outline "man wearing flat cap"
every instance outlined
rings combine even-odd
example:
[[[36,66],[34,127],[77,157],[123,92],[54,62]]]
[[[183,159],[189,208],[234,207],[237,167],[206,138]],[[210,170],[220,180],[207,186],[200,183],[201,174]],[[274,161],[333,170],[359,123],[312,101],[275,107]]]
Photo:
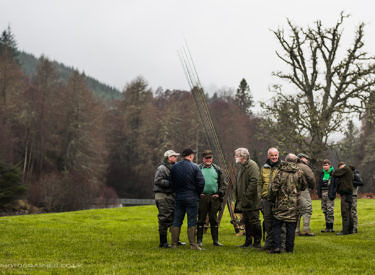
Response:
[[[197,236],[197,242],[199,246],[202,246],[203,233],[207,215],[209,216],[211,234],[214,246],[223,246],[218,240],[218,221],[217,214],[220,210],[224,195],[225,195],[226,185],[223,174],[219,166],[213,163],[213,154],[211,150],[205,150],[202,154],[202,164],[199,165],[205,180],[205,184],[203,192],[200,194],[199,209],[198,213]]]
[[[168,228],[172,225],[174,212],[175,196],[173,189],[169,186],[169,178],[170,170],[175,163],[176,163],[177,159],[180,154],[172,150],[167,150],[164,154],[163,162],[159,166],[156,171],[154,179],[154,184],[153,189],[155,196],[155,202],[158,209],[158,220],[159,226],[160,248],[171,248],[167,241],[167,236]]]
[[[187,231],[191,249],[200,250],[202,249],[197,245],[195,238],[196,227],[197,221],[198,207],[200,195],[203,191],[205,183],[202,173],[198,165],[193,162],[195,154],[193,150],[189,148],[182,151],[183,160],[175,164],[172,168],[169,177],[169,182],[172,189],[176,193],[175,202],[175,211],[173,220],[173,224],[171,228],[172,240],[172,248],[176,248],[180,233],[180,229],[184,219],[185,213],[187,214],[188,226]]]
[[[315,234],[311,232],[310,223],[312,212],[312,203],[309,189],[313,190],[315,187],[315,177],[313,172],[309,166],[308,167],[309,161],[309,156],[305,154],[301,153],[296,156],[298,157],[297,161],[297,165],[303,172],[307,181],[307,185],[305,190],[301,191],[298,202],[299,215],[297,218],[296,233],[300,236],[315,236]],[[300,231],[300,225],[301,217],[303,220],[303,232]]]

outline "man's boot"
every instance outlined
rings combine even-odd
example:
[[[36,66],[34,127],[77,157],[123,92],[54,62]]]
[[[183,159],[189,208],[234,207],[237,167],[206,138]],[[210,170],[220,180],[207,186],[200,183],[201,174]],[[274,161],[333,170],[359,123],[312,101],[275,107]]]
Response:
[[[329,227],[329,223],[326,222],[326,228],[321,230],[322,234],[323,233],[331,232]]]
[[[202,243],[203,235],[204,227],[202,226],[197,226],[197,245],[200,247],[202,247]]]
[[[159,231],[160,242],[159,247],[162,248],[170,248],[172,247],[168,244],[167,239],[167,234],[165,233],[160,233]]]
[[[190,245],[190,249],[197,250],[201,250],[201,249],[197,244],[195,238],[195,236],[196,226],[191,226],[193,227],[189,227],[187,230],[188,237]]]
[[[262,232],[260,224],[254,224],[256,225],[252,225],[253,229],[254,242],[253,247],[260,249],[261,249],[261,244]]]
[[[213,242],[213,245],[216,246],[223,246],[223,244],[221,244],[218,240],[218,226],[211,226],[211,234]]]
[[[301,217],[303,217],[303,236],[315,236],[315,234],[311,232],[310,225],[310,221],[311,215],[309,214],[305,214]]]
[[[335,232],[333,228],[333,223],[329,223],[329,232]]]
[[[252,242],[251,229],[249,225],[247,223],[245,226],[245,234],[246,238],[245,243],[237,247],[246,248],[247,248],[252,246]]]
[[[177,248],[178,244],[178,242],[180,234],[180,227],[178,227],[172,226],[170,230],[171,232],[171,239],[172,245],[171,243],[171,248]]]

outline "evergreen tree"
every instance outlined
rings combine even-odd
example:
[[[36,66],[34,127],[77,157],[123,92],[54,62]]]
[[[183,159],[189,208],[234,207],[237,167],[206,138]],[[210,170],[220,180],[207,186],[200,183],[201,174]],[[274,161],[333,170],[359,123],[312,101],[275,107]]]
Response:
[[[0,207],[5,208],[13,201],[20,198],[24,194],[26,190],[25,186],[22,185],[22,173],[19,168],[15,166],[11,167],[7,167],[4,163],[0,162]]]
[[[254,106],[254,104],[253,97],[251,93],[250,88],[244,77],[241,81],[239,86],[236,92],[235,99],[235,101],[238,105],[242,111],[248,114],[252,114],[252,111],[249,109]]]

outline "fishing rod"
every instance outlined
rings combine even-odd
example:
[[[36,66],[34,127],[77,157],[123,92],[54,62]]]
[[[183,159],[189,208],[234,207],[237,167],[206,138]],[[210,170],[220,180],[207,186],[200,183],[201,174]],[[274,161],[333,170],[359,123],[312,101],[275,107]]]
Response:
[[[178,51],[178,55],[191,91],[197,108],[201,123],[205,131],[205,135],[210,145],[218,157],[219,164],[222,168],[225,177],[228,183],[227,189],[218,218],[219,225],[226,205],[230,214],[231,222],[234,226],[236,232],[238,232],[238,227],[239,221],[234,212],[232,204],[233,199],[231,194],[234,186],[234,174],[232,166],[228,167],[211,115],[204,90],[202,86],[192,57],[189,49],[185,40],[185,45],[181,51]]]

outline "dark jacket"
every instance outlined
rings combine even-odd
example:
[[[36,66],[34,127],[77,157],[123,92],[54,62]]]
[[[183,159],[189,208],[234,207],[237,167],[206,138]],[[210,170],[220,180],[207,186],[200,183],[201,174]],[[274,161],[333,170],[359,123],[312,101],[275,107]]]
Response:
[[[158,193],[173,194],[174,192],[169,183],[169,178],[170,170],[172,166],[171,164],[167,162],[163,162],[157,169],[154,178],[154,184],[153,189],[154,193]]]
[[[257,164],[253,160],[249,160],[242,164],[237,176],[236,187],[235,185],[234,194],[236,198],[236,212],[243,211],[248,211],[257,210],[261,209],[260,199],[259,198],[257,189],[257,185],[259,174],[259,169]]]
[[[335,180],[332,175],[334,171],[333,169],[330,173],[330,180],[328,181],[323,181],[324,172],[321,172],[317,188],[318,197],[321,198],[322,198],[322,190],[328,190],[328,196],[330,200],[334,200],[336,197],[336,188],[334,182]]]
[[[353,172],[353,186],[354,188],[359,187],[364,185],[364,184],[359,172],[353,167],[351,167],[351,168]]]
[[[169,183],[176,195],[176,200],[191,201],[199,201],[200,195],[203,191],[205,183],[204,178],[200,169],[198,165],[188,160],[183,160],[178,162],[171,168],[169,178]]]
[[[212,165],[218,175],[218,179],[217,182],[218,186],[218,190],[217,195],[218,193],[220,200],[221,198],[221,201],[225,194],[227,186],[227,183],[225,182],[225,178],[220,167],[213,163],[212,164]],[[199,165],[199,168],[202,169],[206,166],[203,165],[205,164],[203,163]]]
[[[353,173],[350,167],[346,165],[345,166],[334,171],[333,176],[335,179],[335,186],[336,192],[340,194],[341,195],[346,195],[344,194],[351,195],[353,192]]]

